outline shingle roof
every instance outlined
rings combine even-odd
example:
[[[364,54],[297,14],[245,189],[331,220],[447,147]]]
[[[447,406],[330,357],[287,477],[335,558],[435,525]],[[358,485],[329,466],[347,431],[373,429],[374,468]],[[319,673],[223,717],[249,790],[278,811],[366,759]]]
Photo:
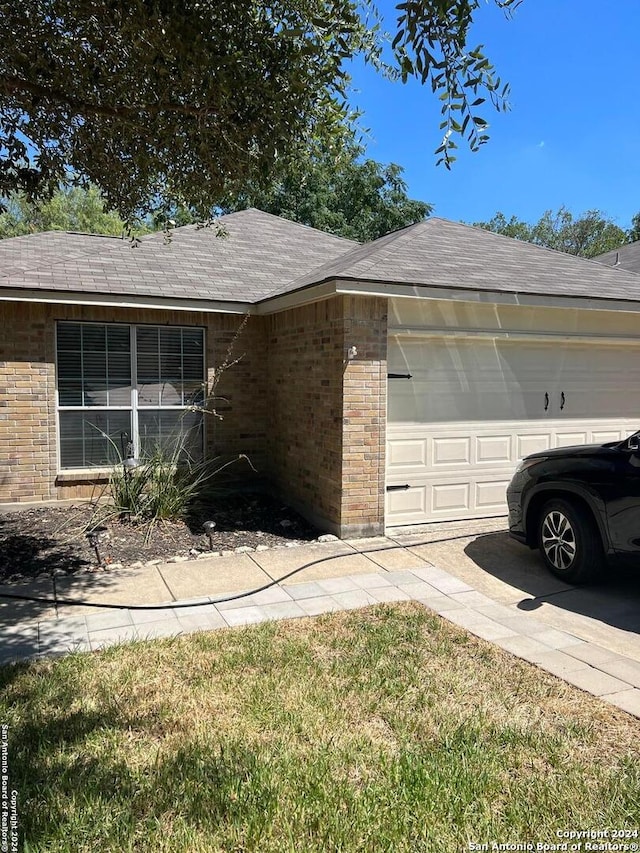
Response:
[[[435,217],[362,245],[251,208],[221,218],[229,237],[221,240],[212,230],[187,226],[176,230],[171,245],[164,245],[163,234],[147,235],[136,250],[126,240],[53,232],[0,241],[0,288],[48,290],[60,292],[253,303],[333,279],[377,283],[394,283],[469,290],[640,301],[640,275],[547,249]]]
[[[606,265],[633,272],[640,273],[640,240],[632,243],[626,244],[621,246],[617,249],[603,254],[592,259]]]
[[[51,231],[0,240],[0,279],[21,274],[42,267],[47,268],[53,264],[100,252],[121,244],[122,241],[117,238],[57,231]]]
[[[640,301],[640,276],[617,269],[608,269],[599,263],[537,246],[477,228],[437,218],[431,218],[390,234],[370,243],[359,246],[301,277],[279,292],[285,292],[331,279],[423,285],[453,288],[574,297],[605,298]]]
[[[221,218],[228,235],[225,239],[218,237],[214,230],[187,226],[175,230],[171,244],[165,246],[162,234],[146,235],[135,250],[127,241],[58,232],[0,241],[0,287],[45,289],[57,291],[250,302],[257,301],[275,289],[357,245],[351,241],[250,208]]]

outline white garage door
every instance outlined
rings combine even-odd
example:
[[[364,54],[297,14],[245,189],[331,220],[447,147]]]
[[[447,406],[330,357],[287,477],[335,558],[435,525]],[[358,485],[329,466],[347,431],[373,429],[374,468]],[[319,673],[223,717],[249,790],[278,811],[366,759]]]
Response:
[[[387,472],[387,525],[397,525],[492,516],[506,513],[505,490],[518,460],[532,452],[560,446],[618,440],[640,428],[640,348],[630,345],[474,336],[431,335],[394,336],[389,340],[388,373]]]

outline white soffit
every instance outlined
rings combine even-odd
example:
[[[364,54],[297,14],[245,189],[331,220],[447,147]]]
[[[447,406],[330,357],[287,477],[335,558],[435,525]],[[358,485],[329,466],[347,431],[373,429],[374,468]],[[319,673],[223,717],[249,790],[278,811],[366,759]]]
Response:
[[[614,310],[640,312],[640,301],[609,299],[605,297],[575,297],[493,290],[477,290],[463,287],[454,288],[394,283],[380,283],[360,281],[339,281],[335,281],[335,292],[344,295],[352,295],[375,296],[432,300],[449,300],[514,305],[530,307],[549,307],[588,310]]]
[[[94,306],[107,307],[167,310],[201,313],[221,313],[238,314],[257,313],[251,303],[201,300],[191,300],[183,298],[170,298],[127,295],[72,292],[48,291],[38,289],[0,288],[0,301]]]

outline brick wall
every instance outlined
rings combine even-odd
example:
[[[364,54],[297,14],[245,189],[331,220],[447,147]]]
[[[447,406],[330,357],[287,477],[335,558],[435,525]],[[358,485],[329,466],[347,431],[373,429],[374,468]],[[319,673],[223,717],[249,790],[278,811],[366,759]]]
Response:
[[[225,470],[225,475],[234,479],[238,477],[263,478],[266,472],[267,410],[266,378],[267,372],[266,318],[253,316],[247,319],[239,333],[243,319],[237,315],[206,315],[209,324],[207,361],[210,385],[214,380],[215,371],[226,361],[233,362],[221,374],[221,379],[215,390],[214,408],[220,417],[209,417],[208,443],[207,450],[209,456],[221,457],[220,461],[224,462],[245,453],[249,461],[237,461]]]
[[[203,326],[206,330],[208,379],[213,380],[213,372],[224,360],[242,319],[236,315],[217,315],[204,313],[0,302],[0,503],[95,497],[105,481],[106,477],[72,476],[58,472],[55,406],[55,321],[59,320]],[[252,316],[234,344],[233,356],[241,359],[224,373],[216,391],[226,399],[216,405],[223,420],[207,417],[207,452],[227,459],[245,452],[258,472],[264,471],[266,434],[265,359],[265,320]],[[246,475],[252,471],[246,462],[240,462],[226,470],[230,474]]]
[[[222,419],[207,418],[207,455],[222,456],[221,461],[245,453],[252,463],[238,462],[226,471],[232,475],[270,478],[285,498],[322,527],[344,536],[382,532],[384,521],[387,308],[385,298],[340,296],[264,318],[252,316],[235,342],[234,338],[242,318],[232,315],[98,307],[0,303],[0,503],[93,497],[101,490],[106,477],[74,476],[57,470],[57,442],[55,408],[55,320],[205,326],[209,383],[233,344],[230,360],[240,359],[225,372],[216,388],[216,408]],[[347,349],[355,345],[358,355],[348,360]]]
[[[268,389],[269,425],[269,471],[272,479],[286,498],[316,523],[342,536],[382,532],[384,524],[384,427],[386,412],[386,341],[387,327],[386,300],[366,297],[334,297],[328,300],[282,312],[269,318],[269,366]],[[353,360],[347,359],[347,349],[356,346],[357,354]]]
[[[0,501],[10,502],[47,500],[53,497],[53,479],[55,459],[54,402],[55,374],[52,361],[52,339],[47,327],[46,310],[42,305],[21,305],[10,303],[0,303]]]
[[[343,378],[343,447],[341,529],[353,535],[384,533],[385,471],[386,462],[385,447],[387,370],[387,300],[373,297],[345,297],[345,350],[354,345],[357,349],[357,355],[346,363]]]
[[[342,435],[342,377],[344,353],[343,302],[341,298],[335,298],[282,312],[269,317],[268,395],[269,405],[269,473],[282,495],[318,524],[327,527],[335,520],[339,524],[341,511]]]

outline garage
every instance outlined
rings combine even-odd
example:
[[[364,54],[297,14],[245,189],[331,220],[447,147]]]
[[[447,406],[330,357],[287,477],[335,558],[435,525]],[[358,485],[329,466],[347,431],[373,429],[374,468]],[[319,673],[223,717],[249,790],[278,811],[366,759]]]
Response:
[[[411,300],[391,300],[388,360],[387,466],[386,477],[386,522],[388,526],[494,516],[506,513],[505,490],[518,460],[530,453],[559,446],[620,440],[640,427],[640,340],[629,333],[638,321],[621,313],[598,311],[586,312],[456,304]]]

